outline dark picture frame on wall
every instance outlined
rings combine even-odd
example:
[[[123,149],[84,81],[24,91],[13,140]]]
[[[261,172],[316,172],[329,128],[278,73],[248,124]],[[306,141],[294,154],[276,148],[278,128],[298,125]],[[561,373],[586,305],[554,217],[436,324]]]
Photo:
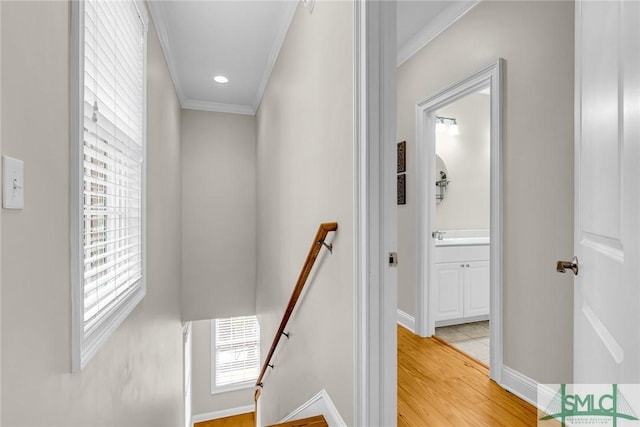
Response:
[[[407,172],[406,171],[406,141],[402,141],[397,144],[397,173]]]
[[[406,175],[404,174],[401,174],[397,175],[397,204],[400,205],[405,205],[406,203]]]

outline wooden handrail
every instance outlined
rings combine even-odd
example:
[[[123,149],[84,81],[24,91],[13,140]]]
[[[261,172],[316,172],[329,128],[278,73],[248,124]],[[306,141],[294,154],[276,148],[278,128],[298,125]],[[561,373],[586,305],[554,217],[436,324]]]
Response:
[[[256,387],[261,387],[263,378],[274,354],[282,335],[285,333],[285,329],[303,289],[317,257],[324,244],[325,239],[328,233],[337,230],[338,226],[337,222],[321,223],[319,227],[302,269],[284,314],[277,331],[256,383]],[[257,401],[260,394],[260,389],[258,388],[253,398]],[[331,251],[332,246],[328,246]]]

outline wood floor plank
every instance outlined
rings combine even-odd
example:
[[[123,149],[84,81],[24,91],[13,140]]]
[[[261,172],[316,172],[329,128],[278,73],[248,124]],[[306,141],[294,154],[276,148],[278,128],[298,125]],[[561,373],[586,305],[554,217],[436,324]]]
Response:
[[[326,420],[322,415],[306,418],[268,426],[269,427],[328,427]]]
[[[252,413],[247,413],[213,420],[196,423],[195,422],[194,427],[255,427],[256,423],[255,419],[254,412],[250,412]]]
[[[459,427],[502,426],[508,427],[537,426],[537,411],[533,406],[505,390],[489,379],[489,372],[487,367],[437,340],[419,337],[402,327],[398,327],[398,427],[453,426]]]

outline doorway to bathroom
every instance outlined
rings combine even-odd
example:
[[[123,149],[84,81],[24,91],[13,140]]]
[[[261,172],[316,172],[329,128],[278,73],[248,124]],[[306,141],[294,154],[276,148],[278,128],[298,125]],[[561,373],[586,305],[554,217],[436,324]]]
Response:
[[[502,59],[417,105],[417,178],[418,208],[417,217],[419,237],[416,332],[422,336],[434,336],[490,367],[490,378],[498,381],[502,363],[501,316],[501,172],[500,83]]]
[[[435,216],[432,235],[435,245],[435,262],[431,267],[435,273],[429,285],[433,296],[431,307],[434,311],[435,336],[489,366],[490,340],[489,334],[490,294],[490,128],[490,87],[486,86],[455,101],[436,111],[435,138],[435,152],[436,156],[435,175],[432,179],[436,186],[435,203]]]

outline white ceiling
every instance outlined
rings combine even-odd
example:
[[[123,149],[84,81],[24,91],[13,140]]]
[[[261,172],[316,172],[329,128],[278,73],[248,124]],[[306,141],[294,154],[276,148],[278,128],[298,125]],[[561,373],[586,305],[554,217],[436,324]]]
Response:
[[[225,0],[194,1],[188,0],[150,0],[149,5],[181,104],[185,108],[247,114],[255,114],[298,2],[294,0]],[[478,0],[468,1],[402,0],[398,2],[398,66],[410,57],[473,6]],[[221,74],[229,77],[229,83],[222,85],[213,82],[213,75]]]

